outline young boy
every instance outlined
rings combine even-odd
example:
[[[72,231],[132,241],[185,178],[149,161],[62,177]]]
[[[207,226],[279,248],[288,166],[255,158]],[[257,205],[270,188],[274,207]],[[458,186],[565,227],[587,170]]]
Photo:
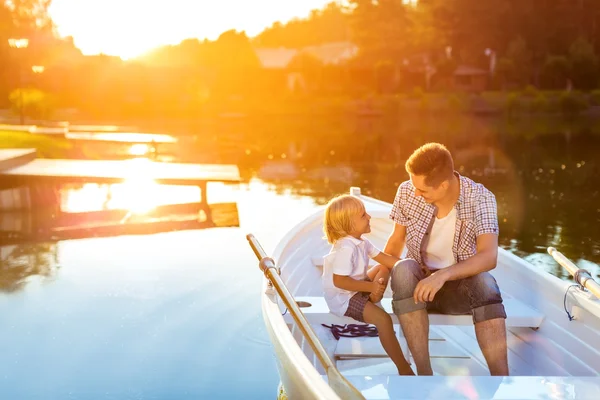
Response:
[[[386,311],[375,304],[381,300],[387,285],[390,270],[399,259],[384,253],[377,249],[362,235],[370,232],[370,216],[366,211],[363,202],[355,196],[343,195],[330,200],[325,210],[324,229],[328,242],[333,245],[331,251],[324,259],[323,274],[324,297],[332,313],[339,316],[347,316],[359,321],[375,325],[378,330],[381,344],[396,366],[400,375],[415,375],[404,356],[394,331],[391,318]],[[381,264],[369,269],[367,264],[370,257]]]

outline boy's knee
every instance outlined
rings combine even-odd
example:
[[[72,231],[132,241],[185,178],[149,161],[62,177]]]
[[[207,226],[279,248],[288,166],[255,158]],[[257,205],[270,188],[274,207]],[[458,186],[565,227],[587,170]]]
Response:
[[[379,317],[375,325],[381,329],[382,328],[386,328],[391,327],[393,326],[393,322],[389,314],[386,313],[382,313]]]

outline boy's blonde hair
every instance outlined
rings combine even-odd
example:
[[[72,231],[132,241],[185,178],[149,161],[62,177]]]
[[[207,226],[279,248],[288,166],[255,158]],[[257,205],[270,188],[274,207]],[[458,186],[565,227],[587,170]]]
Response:
[[[324,229],[327,239],[330,244],[334,244],[340,239],[350,234],[354,229],[354,225],[352,219],[356,214],[364,211],[364,203],[358,198],[351,195],[340,195],[330,200],[325,209],[324,222]]]

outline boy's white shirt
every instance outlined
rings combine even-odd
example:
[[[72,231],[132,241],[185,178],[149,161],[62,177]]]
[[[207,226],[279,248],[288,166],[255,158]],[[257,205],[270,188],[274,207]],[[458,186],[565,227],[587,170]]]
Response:
[[[367,238],[357,239],[351,236],[346,236],[335,243],[332,247],[329,254],[324,257],[322,281],[325,299],[331,312],[336,315],[343,316],[347,310],[350,298],[358,292],[353,291],[349,291],[335,287],[333,283],[333,275],[349,276],[353,279],[361,281],[367,279],[367,273],[369,266],[369,259],[378,255],[381,251],[374,246]]]

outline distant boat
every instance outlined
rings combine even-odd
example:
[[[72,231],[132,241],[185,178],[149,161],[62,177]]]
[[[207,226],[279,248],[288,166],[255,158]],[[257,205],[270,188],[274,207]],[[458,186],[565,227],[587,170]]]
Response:
[[[321,287],[322,261],[330,247],[323,238],[322,226],[323,212],[322,208],[288,231],[272,254],[277,265],[265,253],[251,234],[248,238],[266,274],[261,293],[263,317],[272,343],[283,388],[279,398],[300,399],[485,399],[489,398],[518,399],[546,398],[559,399],[600,399],[600,301],[591,293],[547,273],[503,249],[499,249],[497,266],[492,272],[501,288],[507,313],[507,330],[510,377],[491,376],[476,340],[471,315],[453,316],[430,314],[430,351],[434,376],[398,376],[394,365],[384,352],[377,337],[342,337],[338,342],[323,324],[349,324],[358,322],[348,318],[339,318],[328,312]],[[372,232],[367,236],[378,248],[383,248],[394,223],[388,218],[391,204],[360,195],[360,189],[354,188],[350,191],[363,200],[370,215]],[[600,293],[598,284],[580,271],[579,281]],[[405,354],[410,354],[399,326],[394,325]],[[391,294],[389,286],[382,304],[391,313]],[[555,257],[564,265],[571,263],[552,248]],[[575,319],[570,320],[565,310]],[[398,319],[391,314],[395,324]],[[280,275],[274,272],[280,267]]]

